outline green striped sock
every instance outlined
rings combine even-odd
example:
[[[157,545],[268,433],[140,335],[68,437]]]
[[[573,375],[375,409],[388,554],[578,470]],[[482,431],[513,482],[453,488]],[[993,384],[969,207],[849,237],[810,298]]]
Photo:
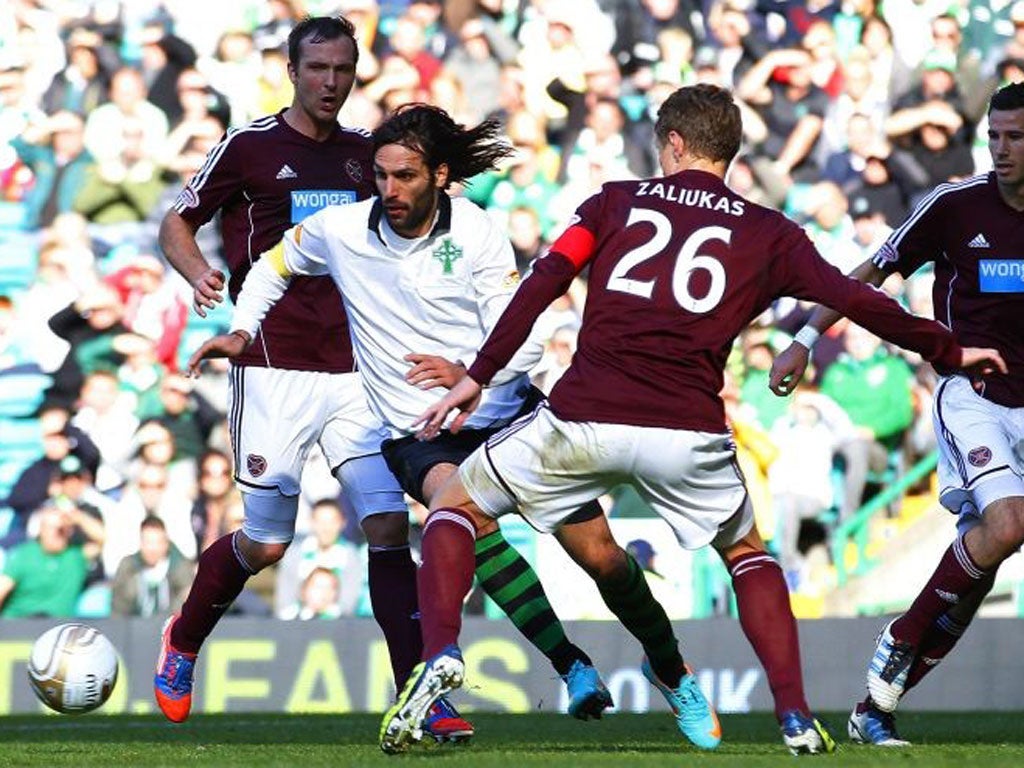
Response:
[[[655,600],[646,581],[643,571],[633,557],[627,554],[629,570],[625,579],[598,584],[599,591],[605,603],[628,631],[640,641],[653,669],[661,681],[672,687],[677,686],[681,677],[685,672],[685,667],[671,623],[660,603]]]
[[[568,640],[561,622],[555,614],[534,569],[504,538],[500,529],[476,541],[476,574],[484,591],[508,616],[523,635],[549,659],[559,675],[566,675],[574,662],[578,660],[589,666],[592,662],[583,651]]]

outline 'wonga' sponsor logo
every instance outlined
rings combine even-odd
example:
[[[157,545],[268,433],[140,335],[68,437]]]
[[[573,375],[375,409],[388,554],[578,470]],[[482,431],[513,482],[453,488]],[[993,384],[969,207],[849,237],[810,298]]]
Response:
[[[329,206],[349,204],[357,201],[357,196],[355,190],[293,190],[291,194],[291,222],[295,224],[300,222],[310,215]]]
[[[1024,293],[1024,261],[1011,259],[984,259],[979,261],[979,285],[982,293]]]

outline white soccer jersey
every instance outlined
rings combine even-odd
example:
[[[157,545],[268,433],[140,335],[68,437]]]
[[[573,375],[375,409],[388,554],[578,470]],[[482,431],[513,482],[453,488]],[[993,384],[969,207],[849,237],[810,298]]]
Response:
[[[509,241],[485,211],[465,199],[441,196],[437,221],[430,234],[417,240],[402,239],[387,225],[379,199],[323,209],[286,233],[283,239],[283,264],[290,275],[330,275],[340,289],[349,319],[354,351],[371,407],[394,437],[410,435],[412,422],[441,395],[437,390],[422,390],[406,382],[404,377],[412,365],[402,358],[409,353],[437,355],[470,365],[481,343],[500,316],[520,281]],[[513,416],[520,408],[529,383],[526,373],[541,356],[543,344],[535,339],[527,343],[495,385],[484,390],[482,402],[465,426],[482,429]],[[264,300],[247,280],[237,303],[233,327],[249,330],[265,311]]]

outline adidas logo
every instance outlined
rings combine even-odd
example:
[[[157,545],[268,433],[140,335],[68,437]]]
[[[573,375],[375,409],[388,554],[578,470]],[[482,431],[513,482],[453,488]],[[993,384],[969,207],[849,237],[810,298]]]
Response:
[[[286,164],[281,167],[275,178],[279,180],[293,178],[297,178],[297,174],[291,169],[289,165]]]
[[[935,589],[935,594],[945,601],[949,603],[954,604],[958,603],[959,599],[957,595],[953,593],[940,589]]]
[[[968,247],[973,248],[989,248],[990,244],[982,233],[978,233],[968,244]]]

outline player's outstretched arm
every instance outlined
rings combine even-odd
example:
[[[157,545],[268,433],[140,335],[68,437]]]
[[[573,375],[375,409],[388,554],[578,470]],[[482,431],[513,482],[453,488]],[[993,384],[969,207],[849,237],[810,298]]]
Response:
[[[164,217],[161,223],[158,238],[161,249],[174,269],[185,278],[193,289],[193,308],[200,317],[206,317],[206,309],[212,309],[223,300],[223,292],[226,279],[224,273],[211,267],[197,245],[194,232],[188,222],[176,211],[170,210]]]
[[[784,397],[792,393],[803,377],[810,359],[810,349],[820,335],[840,319],[841,315],[830,307],[818,305],[805,325],[800,329],[791,345],[773,360],[769,378],[769,388],[775,395]],[[877,287],[885,281],[887,274],[876,266],[870,258],[848,273],[850,277]]]
[[[215,336],[207,340],[192,354],[187,363],[187,375],[197,377],[200,372],[201,364],[203,360],[226,357],[233,358],[241,354],[251,342],[252,338],[245,330],[236,330],[229,333]]]
[[[412,424],[413,428],[420,427],[416,434],[419,440],[430,440],[438,434],[452,410],[460,407],[460,412],[449,426],[449,430],[454,433],[458,432],[462,426],[479,404],[482,386],[467,374],[444,396],[421,414]]]

